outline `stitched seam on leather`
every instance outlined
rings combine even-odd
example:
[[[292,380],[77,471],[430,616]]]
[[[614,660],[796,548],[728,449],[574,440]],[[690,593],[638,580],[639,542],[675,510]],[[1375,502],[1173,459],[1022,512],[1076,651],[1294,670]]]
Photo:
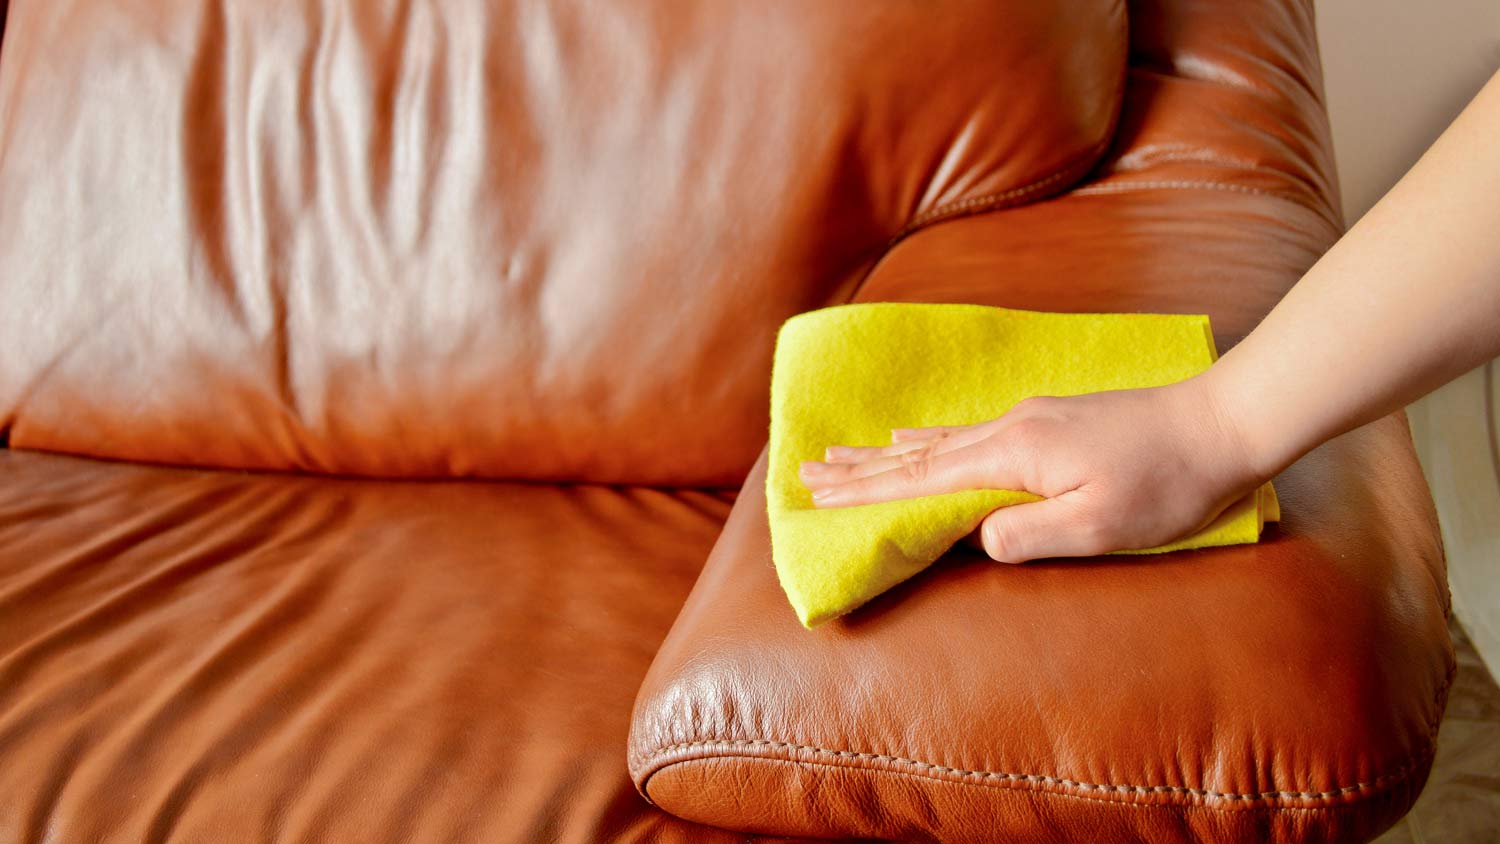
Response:
[[[1207,803],[1155,803],[1116,799],[1107,795],[1035,789],[1022,789],[1023,793],[1034,796],[1099,803],[1126,809],[1169,811],[1173,810],[1227,813],[1253,812],[1292,813],[1311,814],[1347,810],[1358,805],[1345,803],[1327,803],[1320,805],[1300,805],[1280,803],[1256,803],[1244,800],[1240,805],[1224,806]],[[752,762],[801,765],[839,770],[850,770],[846,765],[827,761],[811,761],[747,755],[739,758]],[[878,775],[923,779],[933,779],[927,775],[912,771],[872,769],[870,773]],[[713,757],[682,760],[679,764],[716,761]],[[954,785],[984,788],[989,784],[957,781]]]
[[[703,739],[677,743],[656,748],[648,754],[629,754],[631,768],[656,768],[642,777],[641,787],[644,794],[645,783],[660,769],[672,763],[658,764],[662,757],[675,751],[714,746],[759,747],[909,765],[920,770],[951,775],[1071,787],[1102,792],[1151,794],[1172,793],[1208,798],[1247,801],[1282,798],[1306,800],[1327,799],[1377,788],[1407,777],[1436,754],[1436,739],[1446,707],[1446,701],[1457,673],[1457,661],[1449,661],[1443,680],[1434,691],[1433,716],[1427,724],[1425,747],[1393,771],[1366,782],[1321,792],[1274,791],[1255,793],[1224,792],[1181,786],[1145,786],[1091,783],[1050,776],[961,769],[892,755],[829,749],[795,743],[760,739]],[[796,763],[800,760],[789,758],[777,760]]]
[[[1083,154],[1080,159],[1064,166],[1050,175],[1029,184],[997,193],[968,198],[943,205],[917,215],[903,228],[887,240],[879,256],[844,299],[845,303],[855,301],[867,283],[872,279],[896,246],[905,239],[931,226],[957,217],[1000,210],[1013,205],[1015,201],[1060,181],[1080,178],[1096,165],[1113,140],[1120,109],[1118,107],[1106,136]],[[1124,93],[1122,80],[1119,93]]]
[[[1109,134],[1087,150],[1078,158],[1043,178],[1025,185],[1000,192],[958,200],[939,206],[917,215],[906,226],[890,239],[886,247],[886,252],[903,239],[932,224],[965,214],[997,209],[1013,204],[1017,200],[1038,192],[1061,181],[1067,181],[1080,176],[1095,165],[1107,147],[1115,139],[1112,127]]]
[[[1302,205],[1300,201],[1291,195],[1286,193],[1230,183],[1203,181],[1175,180],[1154,180],[1150,181],[1126,181],[1093,185],[1077,189],[1070,195],[1092,195],[1121,193],[1139,190],[1162,189],[1200,189],[1224,191],[1272,197],[1289,201]]]
[[[883,754],[835,750],[772,740],[747,739],[743,740],[703,740],[674,744],[659,748],[648,757],[637,758],[638,763],[647,763],[648,767],[661,757],[674,751],[706,747],[759,747],[808,753],[835,757],[885,762],[906,765],[925,771],[956,776],[1077,788],[1082,790],[1128,794],[1180,794],[1204,798],[1246,802],[1275,799],[1322,800],[1380,788],[1394,781],[1405,779],[1423,762],[1431,758],[1434,749],[1430,744],[1426,751],[1413,757],[1399,768],[1370,781],[1323,792],[1273,791],[1254,793],[1225,792],[1181,786],[1143,786],[1123,784],[1094,783],[1044,775],[968,770]],[[777,761],[798,762],[794,758]]]

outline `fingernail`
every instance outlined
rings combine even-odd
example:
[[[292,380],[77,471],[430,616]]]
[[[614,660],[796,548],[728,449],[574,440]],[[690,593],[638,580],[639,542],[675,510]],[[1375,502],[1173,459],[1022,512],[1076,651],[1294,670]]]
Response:
[[[825,449],[825,461],[830,461],[846,453],[846,449],[843,447],[836,447],[829,447]]]
[[[827,503],[832,495],[833,491],[832,489],[822,489],[812,493],[812,500],[816,503]]]
[[[822,472],[826,469],[826,464],[814,461],[805,461],[800,464],[800,471],[805,474],[818,474]]]

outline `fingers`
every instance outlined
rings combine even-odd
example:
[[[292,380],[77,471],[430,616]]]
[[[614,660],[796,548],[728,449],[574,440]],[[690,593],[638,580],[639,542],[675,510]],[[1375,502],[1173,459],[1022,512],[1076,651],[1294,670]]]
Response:
[[[892,429],[892,445],[868,447],[831,446],[825,449],[825,463],[844,464],[861,463],[884,457],[901,455],[911,451],[929,447],[936,441],[938,453],[955,449],[978,441],[997,430],[1003,420],[998,419],[971,425],[905,429]]]
[[[958,449],[962,445],[954,445],[942,440],[931,440],[903,444],[907,447],[891,449],[888,456],[880,456],[857,462],[841,463],[822,463],[810,462],[802,464],[799,474],[805,485],[815,492],[821,488],[839,485],[886,472],[904,469],[918,471],[923,469],[921,464]]]
[[[896,440],[893,431],[892,444],[888,446],[858,447],[842,446],[831,446],[825,449],[825,462],[835,464],[859,463],[882,457],[897,455],[929,446],[929,440],[945,440],[951,438],[952,433],[965,430],[961,428],[931,429],[936,432],[929,437],[918,439]]]
[[[993,489],[1016,488],[1015,472],[997,465],[996,449],[968,447],[940,453],[933,449],[917,450],[863,464],[844,466],[824,464],[805,464],[803,472],[804,481],[813,491],[813,504],[819,508],[857,506],[894,500],[936,495],[972,489]],[[833,480],[817,475],[825,472],[838,477]]]
[[[826,449],[824,462],[831,464],[848,464],[859,463],[897,453],[896,446],[855,447],[843,446],[831,446]],[[903,451],[907,448],[920,447],[910,443],[902,443]]]
[[[900,428],[892,430],[892,443],[898,443],[913,440],[921,440],[930,439],[964,430],[974,426],[936,426],[923,428]]]
[[[894,468],[899,460],[909,460],[914,453],[925,452],[931,457],[968,446],[985,438],[987,431],[976,427],[955,429],[955,433],[942,433],[930,439],[906,441],[883,447],[858,448],[837,446],[828,448],[825,453],[825,464],[808,463],[802,465],[818,467],[826,465],[829,469],[820,473],[814,467],[813,479],[822,481],[824,485],[847,480]],[[882,467],[872,471],[869,467],[877,464]]]
[[[980,544],[989,556],[999,562],[1016,563],[1055,557],[1091,556],[1121,549],[1118,544],[1096,517],[1091,517],[1088,510],[1080,506],[1075,492],[1057,497],[998,509],[985,518],[980,527]]]

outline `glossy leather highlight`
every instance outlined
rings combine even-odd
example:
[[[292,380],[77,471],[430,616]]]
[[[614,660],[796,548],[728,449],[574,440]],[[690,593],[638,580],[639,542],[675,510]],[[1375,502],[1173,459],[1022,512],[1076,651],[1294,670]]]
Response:
[[[177,0],[31,0],[14,5],[0,79],[0,298],[28,305],[0,312],[0,423],[16,446],[149,462],[398,477],[481,477],[737,487],[764,441],[771,340],[785,317],[845,298],[894,237],[954,215],[1040,198],[1077,180],[1108,144],[1123,85],[1126,16],[1121,0],[933,3],[483,0],[288,0],[272,3],[206,3]]]

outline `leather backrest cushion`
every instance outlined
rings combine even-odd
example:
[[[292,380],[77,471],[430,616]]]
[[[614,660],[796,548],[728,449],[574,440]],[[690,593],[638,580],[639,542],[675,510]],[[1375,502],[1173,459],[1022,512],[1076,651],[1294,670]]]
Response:
[[[473,476],[698,485],[737,484],[764,442],[770,354],[775,330],[788,315],[846,299],[894,237],[947,216],[1038,198],[1075,180],[1103,152],[1120,101],[1126,50],[1125,10],[1119,0],[820,0],[746,3],[705,0],[18,0],[11,9],[0,72],[0,421],[13,445],[143,461],[384,476]]]

